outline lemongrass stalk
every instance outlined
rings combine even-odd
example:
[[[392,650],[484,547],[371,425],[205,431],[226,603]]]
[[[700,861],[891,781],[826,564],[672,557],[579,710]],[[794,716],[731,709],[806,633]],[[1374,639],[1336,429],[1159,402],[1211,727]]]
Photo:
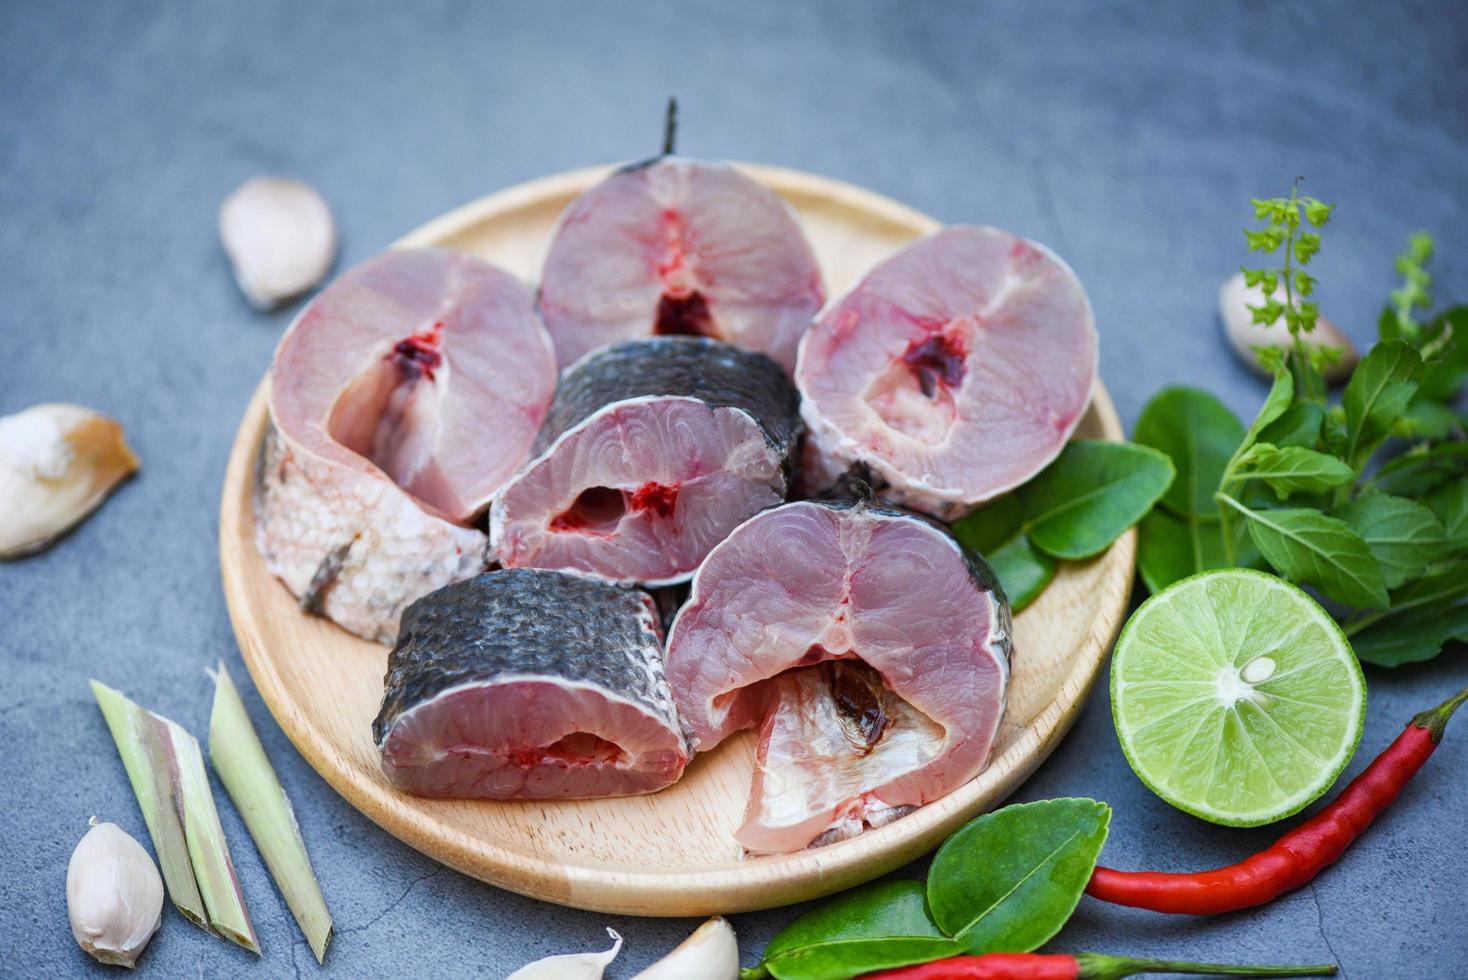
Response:
[[[171,761],[172,753],[171,741],[159,740],[151,714],[111,688],[93,679],[90,685],[119,752],[150,835],[170,899],[184,917],[205,929],[209,929],[207,909],[197,886],[175,795]]]
[[[211,928],[219,934],[258,955],[261,951],[239,884],[213,798],[199,743],[191,734],[171,721],[154,716],[171,739],[177,764],[176,774],[184,807],[184,827],[195,876],[208,909]]]
[[[216,672],[211,672],[216,684],[207,744],[212,764],[240,813],[275,882],[319,962],[323,962],[333,931],[333,924],[312,866],[291,804],[265,752],[233,681],[222,662]]]
[[[170,897],[186,918],[259,954],[260,948],[244,902],[212,796],[197,740],[178,724],[142,708],[112,688],[93,680],[90,685],[116,742],[156,849]]]

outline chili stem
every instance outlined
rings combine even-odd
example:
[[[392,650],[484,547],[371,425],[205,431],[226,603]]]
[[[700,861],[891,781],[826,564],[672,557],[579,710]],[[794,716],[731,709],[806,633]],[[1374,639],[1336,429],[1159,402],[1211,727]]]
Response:
[[[1142,959],[1082,953],[1076,956],[1080,980],[1115,980],[1141,973],[1174,973],[1252,977],[1303,977],[1336,975],[1337,967],[1333,964],[1271,966],[1253,966]]]

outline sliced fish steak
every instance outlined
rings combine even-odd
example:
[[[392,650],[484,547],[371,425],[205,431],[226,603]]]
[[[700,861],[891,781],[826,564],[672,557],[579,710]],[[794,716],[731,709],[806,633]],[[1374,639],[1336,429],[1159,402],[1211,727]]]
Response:
[[[443,588],[414,602],[405,612],[398,641],[389,658],[383,702],[372,729],[384,772],[394,786],[421,796],[541,799],[598,797],[653,792],[680,777],[689,756],[661,664],[662,633],[655,605],[647,594],[543,569],[495,570]]]
[[[775,192],[724,164],[669,156],[624,168],[572,201],[563,215],[544,266],[538,302],[564,366],[605,343],[657,334],[706,335],[768,354],[789,371],[793,370],[797,343],[823,303],[824,291],[813,253],[790,208]]]
[[[496,498],[490,512],[491,558],[508,567],[541,567],[592,574],[614,582],[666,585],[686,581],[709,551],[745,518],[785,499],[790,481],[790,459],[799,428],[796,392],[783,371],[768,357],[705,338],[667,337],[617,343],[592,353],[565,372],[529,463]]]
[[[1030,479],[1056,457],[1079,422],[1089,402],[1097,371],[1097,337],[1089,301],[1073,272],[1047,248],[996,228],[956,226],[915,241],[876,267],[855,288],[828,308],[803,340],[796,374],[808,434],[802,457],[803,489],[814,494],[854,464],[867,464],[882,486],[883,496],[949,521]]]
[[[850,502],[807,500],[772,508],[748,520],[712,551],[693,579],[691,596],[673,623],[666,660],[668,676],[692,749],[704,752],[741,729],[760,729],[752,797],[737,839],[751,852],[786,852],[845,836],[941,797],[979,773],[987,764],[1006,705],[1012,630],[1008,604],[984,561],[930,519],[869,500]]]

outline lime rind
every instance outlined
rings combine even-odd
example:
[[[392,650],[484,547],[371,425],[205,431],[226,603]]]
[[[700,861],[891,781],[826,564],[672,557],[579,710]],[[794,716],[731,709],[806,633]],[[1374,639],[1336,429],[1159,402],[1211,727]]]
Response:
[[[1354,753],[1364,725],[1367,688],[1358,662],[1339,624],[1306,593],[1280,578],[1252,569],[1224,569],[1195,574],[1150,597],[1131,617],[1118,639],[1113,656],[1110,691],[1114,721],[1122,751],[1140,780],[1168,803],[1203,820],[1230,826],[1259,826],[1294,814],[1321,796],[1333,784]]]

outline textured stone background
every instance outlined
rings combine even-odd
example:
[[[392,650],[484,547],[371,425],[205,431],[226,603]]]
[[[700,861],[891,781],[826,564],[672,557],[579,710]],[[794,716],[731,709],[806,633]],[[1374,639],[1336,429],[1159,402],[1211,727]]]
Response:
[[[342,267],[366,258],[426,219],[494,189],[558,170],[645,155],[655,147],[664,97],[682,98],[684,150],[805,168],[868,186],[950,220],[995,223],[1053,245],[1086,282],[1102,330],[1102,371],[1128,425],[1152,390],[1170,381],[1211,387],[1241,414],[1252,414],[1264,390],[1226,355],[1215,317],[1215,288],[1241,262],[1248,196],[1279,194],[1301,173],[1308,191],[1340,205],[1317,264],[1323,306],[1357,341],[1368,341],[1404,236],[1422,226],[1438,235],[1440,296],[1468,298],[1468,9],[1458,0],[1382,4],[894,3],[288,3],[160,5],[58,1],[0,6],[0,413],[50,399],[84,402],[122,419],[146,469],[90,522],[45,555],[0,568],[0,735],[11,756],[0,794],[8,829],[0,853],[0,973],[32,977],[100,972],[71,942],[63,904],[65,860],[94,812],[147,837],[85,679],[95,674],[199,732],[206,728],[209,686],[201,667],[221,656],[231,665],[299,812],[338,930],[327,973],[500,976],[538,954],[603,945],[606,924],[628,939],[611,977],[628,977],[687,933],[693,921],[620,920],[538,904],[448,872],[381,832],[338,798],[285,741],[251,688],[231,634],[216,572],[216,508],[227,452],[240,415],[290,314],[251,313],[231,283],[214,231],[217,202],[244,177],[267,170],[314,182],[334,207],[344,235]],[[1314,885],[1263,910],[1201,922],[1105,908],[1087,899],[1051,948],[1258,961],[1339,961],[1348,978],[1468,976],[1466,721],[1368,839]],[[1220,830],[1174,811],[1140,786],[1119,754],[1103,689],[1098,688],[1072,734],[1016,799],[1088,794],[1117,807],[1106,858],[1116,866],[1186,869],[1229,860],[1267,842],[1275,832]],[[220,805],[266,953],[261,961],[203,934],[172,911],[141,965],[140,976],[284,976],[317,971],[229,804]],[[1465,683],[1462,651],[1399,674],[1375,672],[1357,772],[1413,712]],[[794,910],[736,917],[747,962]]]

